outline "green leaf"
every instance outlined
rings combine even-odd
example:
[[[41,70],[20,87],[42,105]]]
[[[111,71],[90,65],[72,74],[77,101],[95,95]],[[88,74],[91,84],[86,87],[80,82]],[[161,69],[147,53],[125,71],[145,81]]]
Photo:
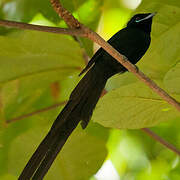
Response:
[[[177,64],[177,65],[168,71],[164,78],[164,82],[165,86],[168,90],[169,92],[174,93],[180,94],[180,63]]]
[[[17,180],[17,178],[19,177],[15,176],[9,174],[7,174],[0,177],[0,178],[4,180]]]
[[[106,156],[106,152],[105,141],[97,136],[91,134],[86,131],[82,130],[80,125],[73,133],[68,140],[63,149],[45,178],[46,180],[51,179],[51,180],[59,179],[83,180],[88,178],[95,174],[102,164]],[[39,127],[30,130],[18,136],[13,140],[9,150],[8,157],[9,160],[7,165],[8,173],[18,176],[24,167],[26,162],[30,157],[35,150],[36,147],[42,139],[47,132],[47,127]],[[98,127],[99,131],[102,131],[102,128]]]
[[[82,57],[82,53],[78,43],[66,36],[39,32],[25,31],[27,32],[15,33],[8,36],[0,36],[0,43],[4,45],[0,47],[0,61],[1,65],[0,68],[1,102],[3,109],[4,116],[7,118],[15,117],[23,114],[29,112],[35,108],[31,106],[46,92],[46,95],[41,103],[43,104],[49,105],[53,103],[51,93],[46,91],[52,83],[61,81],[68,78],[72,78],[72,75],[76,74],[83,65],[84,61]],[[72,86],[75,84],[71,82]]]
[[[160,123],[160,122],[164,122],[168,120],[172,120],[180,115],[176,110],[176,109],[163,100],[157,95],[153,93],[151,89],[143,84],[139,83],[134,83],[115,90],[113,90],[108,93],[99,101],[93,115],[93,121],[97,122],[106,127],[109,127],[123,129],[137,129],[141,128],[154,126]]]
[[[118,74],[109,79],[107,84],[106,85],[106,90],[110,91],[110,90],[122,87],[123,86],[125,86],[129,84],[137,82],[138,80],[136,76],[134,76],[134,74],[126,72],[127,73],[120,74],[120,75]]]
[[[37,0],[39,1],[33,0],[15,0],[11,1],[5,1],[5,2],[1,4],[1,16],[5,19],[12,20],[16,20],[25,22],[29,22],[33,17],[35,15],[38,13],[42,13],[44,16],[52,21],[56,22],[59,21],[59,18],[57,14],[53,9],[51,5],[49,0]]]
[[[140,64],[140,68],[148,75],[153,78],[159,79],[163,79],[165,74],[179,61],[180,53],[180,20],[179,22],[180,16],[180,2],[176,0],[176,1],[161,0],[155,1],[157,0],[147,1],[149,0],[144,0],[137,10],[133,13],[152,12],[156,12],[157,10],[157,15],[153,18],[152,35],[152,40],[150,48],[146,54],[142,59],[139,64]]]
[[[95,29],[98,23],[98,21],[100,17],[100,8],[102,4],[102,0],[98,1],[94,0],[87,0],[89,1],[85,1],[85,3],[80,6],[77,10],[76,12],[79,18],[80,22],[84,24],[92,26],[90,27],[94,29]],[[94,28],[93,26],[94,24]]]
[[[3,19],[13,20],[27,22],[31,22],[31,21],[35,16],[37,22],[35,23],[42,24],[41,19],[39,16],[37,20],[37,15],[41,15],[48,19],[45,21],[48,23],[44,25],[54,26],[53,22],[54,23],[58,24],[61,26],[65,23],[64,22],[57,14],[52,7],[49,0],[14,0],[13,2],[9,1],[5,1],[1,4],[0,5],[0,17]],[[75,0],[71,1],[67,0],[62,0],[61,2],[64,7],[69,11],[72,12],[79,21],[94,30],[96,30],[97,26],[99,22],[101,12],[102,0],[97,1],[95,0]],[[93,50],[93,44],[91,40],[85,39],[80,38],[83,46],[86,50],[88,54],[88,55],[92,56]],[[0,33],[3,34],[10,31],[9,29],[5,29],[1,27],[0,29]],[[60,24],[59,23],[61,20]]]
[[[78,44],[74,40],[67,38],[67,36],[51,34],[49,33],[36,32],[32,31],[27,31],[19,34],[14,34],[10,36],[0,36],[0,43],[4,45],[0,47],[1,64],[0,79],[0,83],[5,82],[16,79],[19,77],[22,77],[34,74],[34,73],[38,74],[43,73],[47,71],[51,72],[52,71],[57,71],[63,69],[63,71],[67,69],[77,69],[83,65],[83,61],[81,51]]]

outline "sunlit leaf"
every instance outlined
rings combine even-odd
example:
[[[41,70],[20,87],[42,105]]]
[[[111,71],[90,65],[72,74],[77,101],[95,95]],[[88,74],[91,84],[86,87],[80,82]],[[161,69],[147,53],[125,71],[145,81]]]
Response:
[[[102,164],[106,155],[105,141],[95,136],[90,134],[86,131],[83,131],[80,126],[73,133],[64,147],[61,153],[58,157],[47,175],[45,179],[49,179],[54,180],[58,178],[63,179],[73,179],[71,180],[81,179],[83,180],[87,178],[92,176],[98,170]],[[20,135],[14,139],[11,145],[8,155],[9,160],[7,166],[9,173],[18,176],[19,172],[20,173],[24,166],[26,161],[30,158],[30,155],[34,152],[36,147],[39,142],[47,132],[46,127],[43,128],[39,127],[40,128],[35,128],[27,132]],[[98,130],[101,131],[101,128]],[[23,145],[26,144],[26,146]]]
[[[67,79],[67,77],[79,71],[83,64],[82,52],[78,44],[73,40],[67,37],[68,36],[49,34],[50,33],[32,32],[22,32],[20,33],[11,34],[11,36],[1,36],[0,39],[1,44],[3,44],[0,49],[0,83],[2,88],[1,93],[1,98],[4,111],[6,117],[11,117],[15,115],[19,115],[27,109],[31,109],[32,103],[40,97],[44,90],[48,88],[51,83],[62,80]]]
[[[150,76],[150,77],[158,79],[163,79],[164,75],[179,61],[180,51],[180,42],[179,44],[180,36],[180,25],[179,21],[180,15],[180,5],[179,1],[167,1],[169,0],[164,1],[160,0],[160,1],[153,0],[153,1],[144,0],[140,6],[135,13],[146,12],[156,12],[157,10],[157,13],[153,20],[152,37],[151,47],[150,48],[144,57],[140,62],[140,68]]]
[[[180,94],[180,64],[179,62],[176,66],[169,70],[164,79],[164,83],[165,85],[169,91],[169,92],[174,93]]]
[[[176,109],[160,98],[157,94],[153,93],[151,89],[141,83],[131,84],[111,91],[100,100],[97,106],[93,115],[93,121],[97,122],[106,127],[110,127],[122,129],[124,128],[131,129],[135,129],[154,126],[160,123],[160,122],[164,122],[168,120],[172,120],[180,115]]]

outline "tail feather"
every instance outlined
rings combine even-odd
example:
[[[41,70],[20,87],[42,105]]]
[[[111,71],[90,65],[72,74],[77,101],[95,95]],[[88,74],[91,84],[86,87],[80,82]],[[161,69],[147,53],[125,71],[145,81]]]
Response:
[[[96,65],[94,65],[86,74],[81,80],[71,94],[68,102],[56,119],[51,128],[48,134],[41,143],[27,164],[20,176],[18,180],[30,179],[32,176],[34,180],[38,177],[42,177],[38,179],[40,179],[44,176],[53,162],[58,153],[61,149],[72,132],[76,127],[80,121],[83,128],[86,127],[91,117],[98,100],[105,85],[107,80],[104,75],[101,68]]]
[[[81,118],[81,124],[83,129],[87,126],[90,119],[92,115],[94,109],[98,101],[100,96],[101,96],[102,91],[104,88],[107,80],[103,79],[98,79],[98,81],[94,81],[94,82],[90,87],[88,90],[88,91],[85,97],[87,98],[85,99],[84,97],[84,104],[82,105],[80,114]]]
[[[94,65],[87,73],[79,83],[76,87],[72,93],[70,97],[70,100],[73,100],[78,101],[79,114],[81,122],[81,125],[83,129],[86,128],[91,117],[94,109],[104,88],[108,78],[103,74],[105,74],[102,68],[97,65]],[[80,97],[79,102],[78,100],[79,96]]]

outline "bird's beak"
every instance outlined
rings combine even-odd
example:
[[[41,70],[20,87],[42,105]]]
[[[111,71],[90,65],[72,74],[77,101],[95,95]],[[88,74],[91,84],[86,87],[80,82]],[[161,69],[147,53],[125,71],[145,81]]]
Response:
[[[139,20],[139,22],[146,20],[151,18],[157,14],[157,12],[155,12],[150,14],[144,18]]]
[[[148,18],[150,18],[156,15],[158,13],[156,12],[152,13],[151,13]]]
[[[158,13],[156,12],[149,14],[148,16],[143,19],[141,20],[144,20],[149,19],[153,17]]]

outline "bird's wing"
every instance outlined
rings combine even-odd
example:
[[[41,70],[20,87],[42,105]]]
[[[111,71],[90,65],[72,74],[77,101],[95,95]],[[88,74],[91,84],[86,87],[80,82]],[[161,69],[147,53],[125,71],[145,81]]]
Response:
[[[96,61],[98,58],[99,60],[101,55],[102,57],[105,51],[103,48],[100,48],[94,55],[83,70],[81,72],[79,75],[80,76],[84,73],[91,68]],[[106,42],[110,43],[114,48],[117,48],[117,45],[120,43],[122,42],[120,41],[121,42],[117,41],[123,37],[120,37],[122,33],[122,36],[125,36],[123,35],[127,32],[123,30],[123,29],[119,31]],[[126,39],[126,34],[125,37]]]
[[[103,50],[101,47],[94,55],[91,59],[86,66],[81,72],[79,75],[80,76],[86,72],[86,71],[90,69],[95,62],[97,58],[98,59],[102,54]]]

